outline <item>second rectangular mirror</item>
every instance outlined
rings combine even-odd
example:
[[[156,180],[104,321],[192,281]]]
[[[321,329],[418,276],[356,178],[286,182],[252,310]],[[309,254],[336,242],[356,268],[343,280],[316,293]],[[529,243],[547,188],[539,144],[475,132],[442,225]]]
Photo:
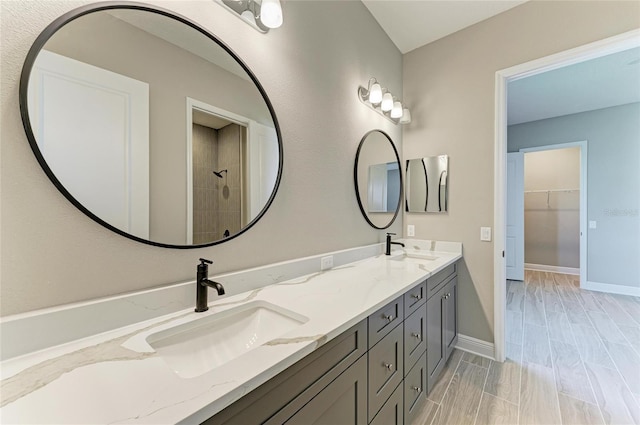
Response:
[[[447,188],[448,174],[448,155],[441,155],[437,156],[406,160],[406,212],[446,212],[448,209],[448,192]]]

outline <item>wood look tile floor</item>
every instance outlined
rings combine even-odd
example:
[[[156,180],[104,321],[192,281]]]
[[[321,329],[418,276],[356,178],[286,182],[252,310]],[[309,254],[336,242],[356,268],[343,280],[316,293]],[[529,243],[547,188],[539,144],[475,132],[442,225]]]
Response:
[[[528,424],[543,425],[640,424],[640,297],[609,294],[579,289],[579,276],[525,270],[525,282],[507,281],[507,310],[506,319],[507,359],[504,364],[455,350],[430,394],[416,425],[479,425],[492,424],[523,425]]]

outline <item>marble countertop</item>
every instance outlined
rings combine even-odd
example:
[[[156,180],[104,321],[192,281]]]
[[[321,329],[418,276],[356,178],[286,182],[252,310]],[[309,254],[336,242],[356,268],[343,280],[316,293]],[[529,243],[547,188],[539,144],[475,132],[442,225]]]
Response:
[[[461,244],[458,252],[428,251],[438,259],[426,259],[380,255],[218,300],[211,294],[208,312],[196,313],[189,309],[4,361],[0,365],[2,376],[0,418],[1,423],[97,423],[108,424],[141,423],[198,423],[210,417],[293,364],[436,272],[461,258]],[[146,339],[149,335],[164,329],[215,314],[252,301],[265,301],[309,318],[304,324],[204,374],[191,378],[182,378],[155,352]],[[420,251],[421,247],[407,247],[407,252]]]

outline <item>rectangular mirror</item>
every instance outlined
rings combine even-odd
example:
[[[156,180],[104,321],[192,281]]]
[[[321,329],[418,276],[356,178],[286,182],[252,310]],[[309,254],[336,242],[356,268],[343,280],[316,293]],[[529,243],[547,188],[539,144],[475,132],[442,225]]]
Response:
[[[406,212],[446,212],[448,209],[448,192],[447,188],[448,174],[448,155],[439,155],[439,156],[411,159],[406,161],[406,185],[405,189],[406,197]]]

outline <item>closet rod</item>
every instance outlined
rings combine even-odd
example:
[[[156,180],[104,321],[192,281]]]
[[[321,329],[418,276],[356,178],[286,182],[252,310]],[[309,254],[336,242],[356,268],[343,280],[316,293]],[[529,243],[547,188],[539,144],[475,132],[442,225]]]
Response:
[[[549,190],[527,190],[523,192],[526,193],[542,193],[561,192],[578,192],[581,190],[577,189],[551,189]]]

